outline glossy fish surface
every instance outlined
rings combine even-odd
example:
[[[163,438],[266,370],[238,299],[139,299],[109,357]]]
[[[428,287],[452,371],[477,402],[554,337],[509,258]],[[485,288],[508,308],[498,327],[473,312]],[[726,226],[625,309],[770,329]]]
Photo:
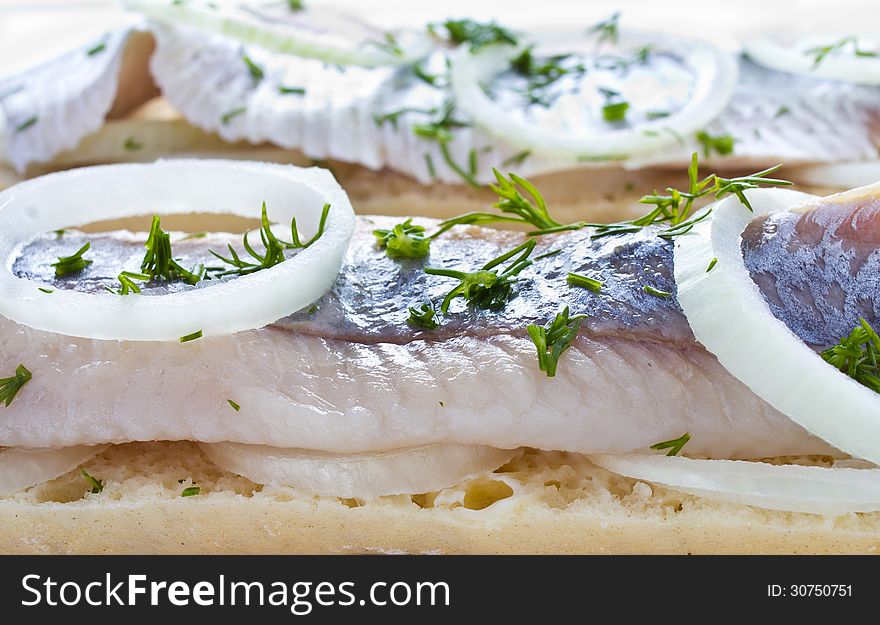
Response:
[[[534,264],[520,274],[509,303],[500,311],[476,310],[456,301],[436,331],[415,330],[407,322],[407,308],[429,299],[437,303],[457,282],[423,273],[425,265],[471,271],[525,240],[521,233],[463,226],[434,239],[427,260],[394,260],[377,247],[371,229],[395,224],[388,218],[362,217],[337,283],[317,304],[265,328],[183,344],[98,341],[70,338],[32,330],[5,320],[0,325],[0,361],[25,363],[35,375],[12,406],[0,412],[0,445],[37,447],[147,440],[229,441],[349,453],[445,442],[512,447],[526,446],[586,453],[634,451],[690,432],[689,453],[724,458],[833,453],[831,449],[755,396],[695,341],[674,296],[671,244],[649,227],[637,233],[592,239],[590,229],[542,237],[533,254]],[[826,270],[812,276],[819,294],[825,279],[823,305],[797,297],[779,297],[774,312],[808,343],[822,345],[856,323],[860,314],[874,318],[880,287],[865,274],[841,274],[842,252],[878,228],[876,205],[820,209],[806,216],[795,214],[790,238],[781,239],[783,214],[752,223],[744,238],[746,262],[768,299],[798,282],[797,266],[773,261],[770,247],[800,245],[825,261]],[[120,270],[137,270],[145,235],[126,233],[90,235],[95,262],[75,278],[54,280],[48,263],[78,247],[86,235],[70,232],[60,238],[49,234],[26,247],[13,269],[19,275],[53,282],[56,288],[96,290],[113,285]],[[573,314],[589,315],[552,379],[541,371],[525,325],[547,323],[567,304]],[[220,249],[230,237],[213,233],[202,239],[175,240],[175,254],[185,263],[211,259],[206,248]],[[843,306],[837,313],[816,317],[815,310],[834,309],[837,288],[872,302],[872,310]],[[599,293],[566,284],[567,272],[581,273],[604,282]],[[672,294],[666,297],[646,293],[645,286]],[[232,411],[226,399],[234,400],[242,410]],[[437,222],[423,220],[430,232]]]

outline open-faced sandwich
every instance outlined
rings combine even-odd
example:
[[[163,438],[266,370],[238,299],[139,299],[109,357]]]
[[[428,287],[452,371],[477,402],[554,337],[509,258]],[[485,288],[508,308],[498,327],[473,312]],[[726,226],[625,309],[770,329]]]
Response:
[[[326,168],[228,159],[176,159],[86,167],[34,177],[0,194],[0,552],[106,553],[257,552],[568,553],[871,552],[880,544],[880,336],[880,185],[824,197],[794,190],[776,161],[870,163],[877,160],[877,61],[856,39],[822,49],[800,75],[796,62],[768,69],[767,40],[752,43],[752,62],[702,43],[620,31],[615,18],[571,36],[541,38],[463,19],[435,25],[427,33],[378,31],[333,15],[287,6],[130,1],[153,18],[21,76],[3,79],[4,155],[22,175],[91,162],[215,152],[231,157],[255,156],[242,141],[275,160],[331,159],[342,186]],[[155,95],[147,70],[184,121],[146,121],[128,115],[134,103]],[[414,198],[414,188],[433,195],[436,204],[411,203],[405,216],[366,215],[380,197]],[[611,202],[583,186],[604,177],[636,185]],[[681,183],[644,195],[664,169],[682,164]],[[641,214],[600,217],[641,193]],[[346,180],[373,190],[350,202]]]

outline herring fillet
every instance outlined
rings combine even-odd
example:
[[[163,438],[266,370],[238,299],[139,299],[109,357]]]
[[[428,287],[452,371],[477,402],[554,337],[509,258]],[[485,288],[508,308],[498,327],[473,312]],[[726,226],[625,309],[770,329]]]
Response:
[[[525,446],[585,453],[628,452],[690,432],[689,454],[723,458],[747,458],[833,452],[831,448],[770,407],[729,374],[694,339],[675,299],[646,295],[643,285],[674,292],[670,271],[671,245],[649,228],[640,233],[590,241],[589,230],[543,237],[534,256],[555,248],[563,251],[522,272],[516,296],[502,312],[474,311],[457,303],[438,332],[416,332],[405,323],[406,308],[428,297],[436,299],[454,286],[449,279],[423,274],[423,261],[395,261],[376,248],[370,230],[393,225],[391,219],[362,217],[339,279],[317,305],[263,329],[185,343],[132,343],[75,339],[32,330],[9,321],[0,321],[0,362],[26,363],[35,376],[10,407],[0,410],[0,446],[42,447],[147,440],[228,441],[344,453],[384,450],[434,443],[486,444],[504,448]],[[877,203],[845,210],[824,207],[806,216],[791,215],[791,229],[757,221],[744,244],[747,263],[765,289],[797,293],[787,265],[772,266],[760,259],[762,251],[783,254],[797,246],[813,249],[814,265],[825,267],[812,278],[825,284],[828,302],[833,303],[841,269],[877,263],[880,223]],[[54,233],[31,243],[13,267],[18,275],[54,281],[56,287],[97,290],[113,283],[121,267],[136,270],[145,234],[88,235],[96,261],[79,276],[54,280],[49,264],[60,248],[77,247],[84,235],[69,233],[59,239]],[[433,241],[430,265],[474,269],[522,239],[519,233],[462,227]],[[526,323],[551,319],[563,303],[591,315],[577,339],[561,359],[557,378],[548,379],[538,368],[534,346],[524,333]],[[797,333],[806,312],[832,327],[852,327],[860,314],[877,319],[880,285],[866,273],[844,285],[855,299],[873,303],[834,314],[811,299],[781,296],[777,314]],[[184,264],[205,256],[206,247],[218,248],[230,237],[217,234],[174,244]],[[568,286],[563,279],[568,270],[595,276],[606,283],[600,294]],[[241,405],[239,413],[228,407],[227,398]]]
[[[389,168],[410,175],[426,185],[435,180],[460,185],[463,177],[448,166],[436,141],[417,136],[414,129],[432,119],[420,111],[441,107],[450,97],[449,89],[427,85],[406,68],[337,68],[318,61],[272,53],[219,36],[188,29],[153,24],[158,46],[151,62],[152,72],[164,95],[189,122],[228,141],[270,142],[285,148],[300,149],[307,157],[357,163],[372,169]],[[729,134],[736,140],[733,154],[722,157],[705,154],[715,167],[766,167],[783,161],[788,165],[833,162],[870,161],[880,159],[880,88],[799,76],[768,70],[742,57],[737,90],[724,112],[706,128],[712,136]],[[478,127],[451,127],[454,138],[448,145],[451,159],[465,170],[473,149],[477,160],[475,176],[480,182],[493,181],[491,168],[515,158],[521,151]],[[704,149],[691,140],[683,140],[681,146],[623,161],[625,168],[688,163],[692,152]],[[562,158],[531,155],[515,165],[516,172],[525,176],[592,165]],[[245,53],[263,69],[265,77],[256,81],[241,58]],[[281,95],[277,90],[279,84],[305,86],[305,96]],[[375,117],[405,109],[412,109],[392,122],[377,123]],[[454,119],[468,122],[465,112],[455,111]],[[428,66],[443,66],[442,60],[431,59]],[[229,111],[240,111],[232,118],[223,118]],[[609,165],[607,160],[592,166]]]
[[[147,73],[146,60],[152,50],[153,43],[149,34],[133,26],[106,33],[90,43],[21,73],[0,77],[0,163],[7,161],[19,172],[24,172],[29,165],[49,161],[63,151],[74,149],[83,138],[99,130],[108,116],[122,115],[155,95],[155,88]]]

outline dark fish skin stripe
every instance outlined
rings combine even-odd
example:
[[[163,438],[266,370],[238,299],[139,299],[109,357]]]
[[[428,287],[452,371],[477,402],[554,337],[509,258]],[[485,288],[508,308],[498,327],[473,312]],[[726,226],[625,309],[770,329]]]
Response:
[[[775,316],[785,322],[790,329],[808,344],[820,348],[829,346],[848,334],[861,316],[874,325],[880,313],[880,200],[867,198],[853,205],[844,207],[837,204],[820,203],[809,213],[779,212],[753,221],[744,232],[742,246],[746,265]]]
[[[425,265],[472,271],[523,241],[522,233],[473,227],[460,229],[434,240],[427,260],[393,260],[375,245],[372,229],[393,226],[399,219],[384,217],[358,217],[358,227],[335,285],[316,304],[276,322],[275,326],[303,334],[358,343],[405,343],[415,340],[443,341],[456,336],[524,335],[527,323],[546,323],[567,304],[573,314],[588,314],[583,327],[593,337],[612,336],[641,340],[693,343],[693,335],[674,295],[676,290],[672,273],[672,243],[658,237],[656,229],[646,228],[642,232],[591,240],[591,230],[542,237],[532,257],[559,249],[560,254],[539,260],[521,274],[513,297],[502,311],[476,310],[456,301],[439,330],[422,332],[407,325],[408,307],[430,299],[437,304],[457,283],[452,279],[424,274]],[[880,305],[880,202],[858,207],[822,206],[808,215],[782,213],[754,220],[742,237],[745,262],[775,314],[808,344],[824,348],[849,332],[861,316],[873,323]],[[30,243],[13,265],[16,275],[45,281],[60,289],[103,291],[105,286],[118,287],[116,276],[121,270],[138,271],[145,236],[120,233],[82,235],[73,231],[60,238],[51,233]],[[174,253],[186,267],[198,261],[217,265],[207,249],[223,250],[226,243],[241,239],[215,233],[211,237],[174,242]],[[93,244],[87,256],[95,262],[80,274],[55,280],[50,265],[58,255],[77,249],[86,238]],[[566,284],[567,272],[581,273],[604,282],[599,293]],[[143,292],[146,296],[182,289],[183,285],[148,285]],[[644,292],[645,285],[674,294],[672,298],[657,297]],[[431,231],[437,222],[417,219]],[[200,285],[210,289],[210,280]]]

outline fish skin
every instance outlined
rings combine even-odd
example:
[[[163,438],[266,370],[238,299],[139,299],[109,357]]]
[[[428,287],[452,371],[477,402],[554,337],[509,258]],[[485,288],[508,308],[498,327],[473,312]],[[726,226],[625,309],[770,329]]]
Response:
[[[0,320],[0,362],[25,362],[35,376],[11,406],[0,412],[0,446],[40,447],[145,440],[228,441],[349,453],[449,442],[510,448],[525,446],[585,453],[637,451],[689,431],[688,453],[725,459],[836,452],[755,396],[695,341],[674,298],[656,298],[641,291],[646,276],[656,288],[674,291],[669,274],[672,246],[651,231],[590,241],[586,231],[543,237],[542,246],[564,250],[552,258],[554,277],[538,290],[524,273],[513,300],[501,314],[473,311],[453,312],[438,333],[415,332],[402,321],[408,298],[423,282],[435,298],[453,287],[452,281],[423,276],[420,265],[390,260],[375,245],[370,229],[394,224],[390,218],[361,218],[339,281],[312,312],[300,313],[271,326],[226,337],[208,337],[185,344],[100,341],[58,336]],[[557,378],[550,379],[538,370],[534,346],[524,333],[526,322],[550,319],[563,299],[575,312],[595,311],[560,362]],[[433,241],[430,263],[473,268],[521,240],[522,234],[467,227]],[[37,241],[15,267],[19,274],[53,281],[48,263],[58,252],[49,236]],[[561,279],[567,270],[607,272],[607,288],[599,294],[566,285]],[[120,267],[107,265],[117,253],[97,255],[83,277],[91,287],[114,278]],[[135,263],[138,237],[91,237],[94,249],[121,244],[119,257]],[[197,251],[225,239],[175,242],[175,254],[194,259]],[[801,319],[800,300],[785,300],[783,318]],[[758,242],[746,248],[747,261],[762,249]],[[242,405],[239,413],[227,406],[227,397]],[[64,247],[77,243],[73,232]]]
[[[809,213],[779,212],[752,221],[744,232],[742,247],[747,267],[774,315],[784,321],[795,334],[816,349],[826,348],[850,333],[861,317],[874,326],[880,314],[880,200],[867,196],[844,210],[836,203],[819,201]]]

